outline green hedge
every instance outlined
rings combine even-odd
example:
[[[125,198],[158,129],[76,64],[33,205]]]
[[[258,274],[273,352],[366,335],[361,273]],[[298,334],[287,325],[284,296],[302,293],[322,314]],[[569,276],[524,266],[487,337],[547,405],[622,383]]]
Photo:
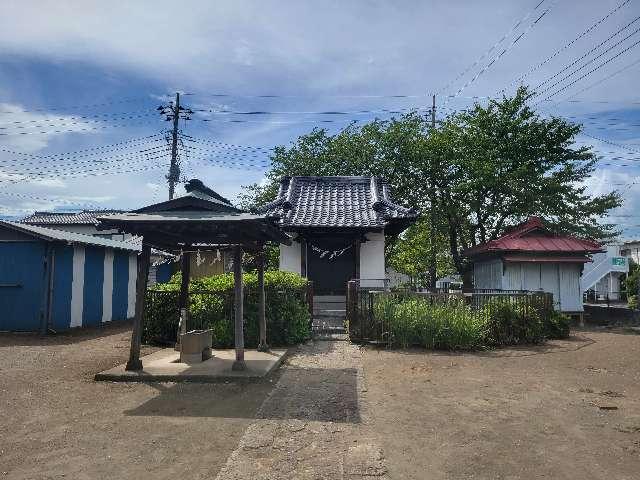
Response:
[[[267,341],[270,346],[281,346],[297,344],[308,340],[311,335],[311,326],[309,310],[306,298],[307,288],[307,280],[294,273],[268,270],[265,274]],[[190,281],[190,316],[187,329],[211,328],[213,332],[213,342],[215,348],[231,348],[234,343],[234,280],[232,274],[223,274]],[[143,341],[150,343],[172,343],[176,341],[179,316],[177,308],[180,285],[180,274],[175,274],[168,283],[157,285],[147,293],[143,333]],[[259,341],[257,273],[244,273],[243,277],[244,287],[244,323],[245,347],[255,348]]]
[[[452,299],[442,303],[432,302],[428,299],[413,296],[405,297],[385,294],[376,296],[373,305],[373,316],[382,324],[387,344],[392,347],[406,348],[410,346],[422,346],[428,349],[467,350],[490,348],[507,345],[534,344],[550,338],[566,338],[569,334],[570,321],[567,316],[548,308],[529,299],[528,303],[494,300],[477,309],[472,308],[462,299]]]

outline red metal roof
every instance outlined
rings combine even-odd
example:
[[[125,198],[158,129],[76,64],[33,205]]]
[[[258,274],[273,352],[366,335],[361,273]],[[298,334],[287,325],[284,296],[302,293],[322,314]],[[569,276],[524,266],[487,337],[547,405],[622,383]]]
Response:
[[[505,262],[520,262],[543,263],[588,263],[593,261],[588,257],[583,255],[571,256],[554,255],[552,256],[521,254],[514,254],[510,255],[506,255],[502,257]]]
[[[557,235],[553,233],[544,226],[541,219],[537,217],[530,217],[527,221],[519,225],[508,233],[496,239],[466,250],[463,254],[468,257],[474,257],[482,254],[508,252],[552,253],[573,254],[583,254],[595,253],[604,251],[599,243],[589,240],[568,236]]]

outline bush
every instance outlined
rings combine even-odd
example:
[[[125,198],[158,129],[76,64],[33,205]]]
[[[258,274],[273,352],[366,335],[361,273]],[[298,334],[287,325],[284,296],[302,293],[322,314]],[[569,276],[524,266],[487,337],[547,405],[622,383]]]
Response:
[[[307,280],[291,272],[267,271],[265,277],[267,336],[268,343],[273,346],[293,345],[309,340],[311,333],[310,317],[306,300]],[[197,328],[211,328],[213,332],[213,342],[215,348],[228,348],[234,345],[234,282],[232,274],[222,274],[190,281],[190,318],[187,326],[189,330]],[[155,286],[154,291],[149,293],[147,297],[143,330],[143,341],[148,342],[173,343],[176,339],[179,317],[177,309],[181,278],[177,273],[168,283]],[[257,273],[245,273],[243,276],[244,288],[244,323],[245,347],[256,348],[259,340]]]
[[[372,313],[376,323],[375,328],[381,329],[384,339],[389,346],[403,348],[420,345],[429,349],[468,350],[499,346],[538,343],[547,338],[566,338],[569,334],[570,321],[567,316],[553,310],[534,297],[514,301],[507,298],[496,298],[490,301],[479,309],[474,309],[461,298],[450,297],[446,299],[397,294],[379,294],[374,297]]]
[[[484,346],[484,322],[462,301],[455,301],[439,304],[432,304],[428,299],[417,297],[410,297],[406,298],[382,295],[374,302],[374,315],[382,320],[387,330],[387,341],[389,345],[404,348],[414,345],[419,345],[431,349],[463,350],[476,349]]]
[[[627,304],[628,302],[628,307],[633,310],[636,310],[638,305],[637,298],[638,298],[637,295],[629,295],[628,297]]]
[[[495,299],[489,302],[483,307],[487,328],[487,343],[496,346],[538,343],[544,339],[544,329],[541,311],[536,305],[520,302],[514,303],[506,299]]]
[[[548,315],[545,316],[543,321],[544,333],[545,337],[551,339],[561,339],[568,338],[570,334],[570,326],[571,322],[570,317],[554,310],[551,310]]]

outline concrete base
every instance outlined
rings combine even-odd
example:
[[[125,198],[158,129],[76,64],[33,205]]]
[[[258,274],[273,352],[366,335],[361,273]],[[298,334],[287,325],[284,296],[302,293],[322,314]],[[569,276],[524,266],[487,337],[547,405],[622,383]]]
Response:
[[[167,348],[141,358],[143,365],[143,369],[139,371],[128,371],[123,364],[95,375],[95,380],[102,381],[143,382],[174,382],[185,381],[207,383],[216,382],[233,379],[258,379],[266,376],[280,366],[288,351],[283,349],[272,350],[268,352],[259,352],[255,350],[245,350],[244,355],[246,368],[242,370],[233,369],[235,358],[235,350],[212,350],[213,358],[194,364],[179,363],[180,354],[172,348]]]

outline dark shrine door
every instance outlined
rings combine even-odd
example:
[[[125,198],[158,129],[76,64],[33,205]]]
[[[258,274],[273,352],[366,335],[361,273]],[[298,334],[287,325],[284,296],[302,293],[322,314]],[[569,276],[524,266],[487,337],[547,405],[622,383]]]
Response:
[[[356,277],[356,255],[354,242],[346,239],[326,239],[311,239],[307,244],[307,278],[313,282],[314,294],[319,295],[346,295],[347,282]],[[339,254],[344,249],[346,250]]]

